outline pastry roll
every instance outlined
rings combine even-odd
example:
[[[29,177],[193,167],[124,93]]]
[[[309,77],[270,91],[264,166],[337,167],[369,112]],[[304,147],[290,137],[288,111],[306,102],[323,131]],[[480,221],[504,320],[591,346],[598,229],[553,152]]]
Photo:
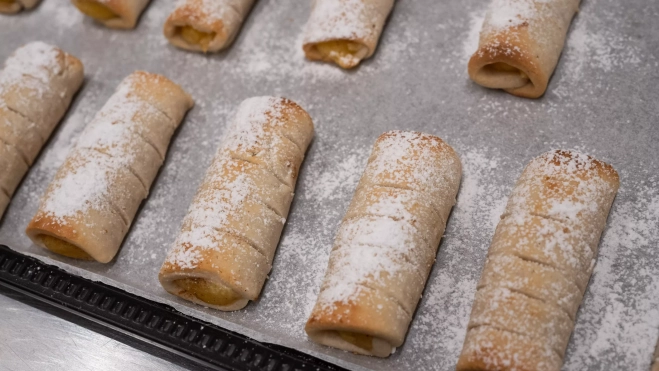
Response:
[[[513,95],[529,98],[537,98],[543,95],[560,57],[571,21],[578,10],[580,0],[492,0],[480,34],[479,48],[469,61],[468,70],[471,79],[484,87],[504,90]]]
[[[57,48],[41,42],[33,42],[18,49],[6,60],[4,68],[0,73],[0,214],[1,217],[16,188],[36,158],[42,147],[68,108],[74,95],[81,85],[84,77],[83,66],[79,60]]]
[[[375,51],[386,20],[394,4],[394,0],[315,0],[310,18],[305,29],[303,47],[306,57],[311,60],[319,60],[327,62],[333,62],[346,70],[355,67],[364,59],[371,57]]]
[[[28,225],[26,232],[35,244],[69,257],[92,260],[107,263],[116,255],[142,201],[147,195],[152,183],[164,160],[171,137],[193,102],[189,95],[173,82],[159,75],[138,71],[125,78],[114,94],[83,131],[75,147],[70,153],[46,191],[36,214]]]
[[[652,369],[651,371],[659,371],[659,343],[658,341],[657,346],[654,355],[654,360],[653,364]]]
[[[216,52],[229,46],[238,34],[243,21],[247,16],[253,4],[254,0],[183,0],[178,3],[175,9],[166,20],[164,27],[164,36],[175,46],[189,50],[207,52]]]
[[[150,0],[70,0],[81,12],[107,27],[121,29],[130,29],[134,28],[141,13],[148,4]]]
[[[201,305],[227,311],[242,309],[251,300],[256,300],[271,269],[273,259],[292,200],[299,169],[303,161],[306,150],[313,136],[314,128],[310,116],[297,104],[285,98],[255,97],[243,101],[184,219],[182,229],[160,271],[159,278],[161,284],[168,292]]]
[[[594,267],[600,237],[619,186],[619,175],[610,165],[576,152],[559,150],[544,154],[533,160],[525,169],[515,187],[494,236],[477,290],[462,352],[457,365],[457,371],[492,370],[528,370],[557,371],[561,369],[566,348],[574,327],[575,317]]]
[[[455,151],[438,137],[416,132],[390,131],[381,135],[376,142],[352,201],[337,233],[320,293],[304,330],[314,342],[361,354],[387,358],[403,342],[435,258],[439,243],[444,231],[449,214],[455,202],[461,178],[461,162]]]
[[[41,0],[0,0],[0,13],[9,14],[14,14],[19,12],[25,9],[31,9],[37,6]]]

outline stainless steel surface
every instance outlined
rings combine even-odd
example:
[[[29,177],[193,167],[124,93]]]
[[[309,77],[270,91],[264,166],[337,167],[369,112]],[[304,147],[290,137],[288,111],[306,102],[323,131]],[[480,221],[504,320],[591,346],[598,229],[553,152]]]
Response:
[[[659,21],[659,2],[650,0],[584,0],[571,29],[563,55],[545,98],[530,101],[476,86],[465,76],[466,62],[477,41],[479,24],[489,0],[438,1],[434,0],[398,1],[375,56],[355,71],[345,72],[331,66],[304,61],[300,48],[300,34],[309,12],[309,2],[297,0],[258,0],[234,46],[226,52],[208,56],[176,50],[165,42],[160,30],[172,2],[154,0],[133,32],[110,31],[85,20],[65,1],[47,0],[33,13],[0,18],[0,60],[26,41],[39,39],[59,45],[85,62],[87,81],[69,113],[22,184],[0,226],[0,242],[76,273],[171,305],[187,313],[261,340],[290,346],[357,370],[453,370],[460,351],[478,278],[500,211],[524,165],[533,157],[552,148],[577,148],[612,164],[621,174],[622,184],[601,243],[597,266],[581,309],[566,359],[565,370],[647,370],[659,330],[659,189]],[[362,357],[309,343],[302,328],[315,299],[338,222],[345,211],[374,139],[383,131],[392,129],[417,130],[439,135],[456,148],[465,165],[462,186],[430,278],[404,345],[387,360]],[[267,94],[285,95],[301,104],[313,116],[318,131],[304,164],[291,211],[270,278],[259,301],[236,313],[218,313],[169,296],[158,284],[156,275],[235,106],[246,97]],[[174,139],[168,158],[116,259],[108,265],[80,262],[55,256],[32,245],[22,232],[37,208],[38,200],[80,131],[112,93],[118,82],[137,68],[166,74],[189,90],[197,102]]]
[[[43,370],[54,371],[123,371],[127,370],[146,371],[180,371],[192,369],[175,364],[97,332],[40,309],[50,304],[44,304],[8,289],[0,287],[0,359],[0,370],[9,371],[39,371]],[[164,350],[158,355],[163,356]]]

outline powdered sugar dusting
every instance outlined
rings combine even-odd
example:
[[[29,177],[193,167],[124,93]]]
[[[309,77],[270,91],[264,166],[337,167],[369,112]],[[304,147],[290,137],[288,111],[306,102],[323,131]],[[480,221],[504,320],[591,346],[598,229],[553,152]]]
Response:
[[[232,150],[236,150],[241,147],[250,147],[264,140],[265,132],[265,125],[278,126],[282,126],[283,111],[284,107],[280,99],[273,97],[253,97],[242,102],[229,129],[230,134],[226,136],[223,146],[227,147]]]
[[[265,305],[269,311],[290,316],[296,320],[284,323],[276,320],[276,316],[266,316],[270,326],[281,326],[297,338],[306,340],[307,336],[304,330],[304,324],[308,318],[316,301],[321,283],[326,270],[331,246],[338,226],[366,164],[370,148],[366,146],[360,147],[344,146],[317,141],[314,155],[305,161],[305,170],[296,199],[303,200],[293,213],[307,212],[316,213],[317,217],[311,218],[293,218],[287,226],[287,232],[281,242],[275,262],[274,271],[282,272],[281,268],[293,266],[307,268],[298,270],[306,284],[300,286],[300,281],[284,274],[269,282],[270,290],[265,291],[260,305]],[[297,297],[303,298],[301,307],[295,302],[275,294],[282,291],[288,292]]]
[[[40,99],[48,88],[51,76],[62,73],[62,66],[60,58],[63,56],[59,50],[52,46],[40,41],[36,41],[28,44],[18,49],[6,60],[4,68],[0,74],[0,106],[5,105],[2,95],[7,91],[16,85],[20,87],[29,89],[31,94],[30,98]]]
[[[409,284],[417,283],[409,290],[420,290],[419,284],[425,276],[424,271],[430,268],[426,257],[435,250],[438,240],[423,240],[419,228],[410,222],[416,218],[428,218],[433,216],[421,214],[417,206],[414,218],[405,219],[405,214],[383,215],[388,211],[404,208],[403,203],[410,200],[406,197],[397,197],[389,199],[390,195],[382,194],[389,202],[402,203],[395,207],[382,207],[383,203],[379,202],[358,206],[360,201],[354,201],[348,213],[350,217],[343,220],[336,238],[329,270],[317,302],[321,310],[331,310],[338,303],[345,303],[354,300],[364,287],[380,287],[379,281],[388,277],[397,277]],[[460,177],[460,165],[450,148],[438,138],[418,133],[393,131],[383,134],[377,141],[366,169],[354,200],[361,200],[361,193],[373,192],[368,186],[397,187],[408,190],[411,194],[432,195],[430,199],[425,198],[436,210],[436,222],[428,222],[435,227],[443,229],[444,219],[453,204]],[[399,302],[409,315],[414,311],[418,297],[407,298],[394,291],[389,294],[399,298]],[[377,218],[374,214],[383,214]],[[417,222],[423,224],[426,220]]]
[[[560,301],[541,286],[568,281],[578,286],[581,291],[585,290],[595,262],[594,258],[610,207],[618,189],[618,175],[611,167],[579,152],[559,150],[543,154],[531,161],[522,174],[509,200],[504,218],[499,224],[488,254],[493,259],[501,257],[520,258],[515,269],[521,270],[532,261],[561,273],[549,278],[540,275],[538,267],[533,270],[534,282],[524,280],[529,273],[503,277],[507,269],[500,272],[501,277],[488,278],[478,289],[469,324],[468,338],[462,356],[466,360],[475,357],[480,362],[496,369],[501,361],[522,365],[546,363],[562,360],[574,325],[572,312],[557,310]],[[499,332],[523,335],[535,340],[538,348],[553,350],[541,358],[533,361],[520,359],[519,349],[509,347],[503,343],[491,345],[481,342],[480,333],[490,327]],[[581,301],[580,295],[570,295],[569,308],[577,308]],[[492,271],[493,260],[487,260],[485,271]]]
[[[493,232],[504,210],[507,197],[507,189],[490,180],[498,175],[502,160],[498,157],[488,156],[484,151],[472,150],[461,153],[461,158],[464,169],[461,188],[453,216],[460,228],[474,229],[486,227],[488,231]],[[484,209],[489,212],[484,218]]]
[[[226,65],[227,71],[243,78],[247,84],[251,84],[255,79],[264,79],[268,81],[278,81],[292,78],[310,82],[323,81],[357,81],[356,76],[348,73],[330,64],[314,62],[307,60],[304,55],[303,46],[305,39],[304,27],[294,27],[291,31],[289,22],[282,23],[282,19],[287,20],[289,16],[285,7],[281,7],[275,2],[261,2],[251,14],[250,18],[258,16],[260,20],[249,25],[249,32],[243,31],[232,48],[238,48],[247,51],[236,56],[232,63]],[[377,64],[378,68],[370,67],[370,63],[362,65],[360,74],[374,74],[380,69],[389,70],[400,66],[400,61],[406,58],[412,51],[411,45],[419,42],[420,38],[417,30],[413,27],[414,19],[403,20],[399,32],[391,33],[388,42],[378,46],[381,52],[377,58],[373,59],[372,64]]]
[[[277,184],[285,191],[279,200],[277,196],[267,197],[263,193],[276,193],[278,189],[261,189],[274,186],[262,177],[273,177],[275,183],[281,182],[267,165],[256,164],[262,173],[257,180],[253,170],[255,165],[235,154],[254,152],[253,156],[263,151],[269,156],[276,157],[275,152],[282,146],[294,147],[298,151],[297,144],[290,142],[286,144],[279,142],[275,144],[274,138],[280,133],[286,111],[290,109],[286,106],[283,98],[267,97],[254,97],[243,101],[239,107],[202,185],[189,210],[184,222],[184,227],[166,261],[185,269],[196,268],[202,250],[218,248],[218,231],[228,231],[245,239],[256,249],[262,252],[269,260],[274,251],[273,240],[267,238],[284,225],[293,190],[288,184]],[[249,216],[249,225],[240,225],[241,215]],[[258,206],[249,208],[249,212],[244,210],[252,202]],[[268,202],[269,197],[273,199],[272,203]]]
[[[305,193],[305,197],[309,199],[328,200],[332,200],[342,197],[349,185],[356,185],[362,173],[364,160],[367,158],[367,153],[365,149],[363,150],[351,151],[338,159],[331,171],[319,172],[311,176],[317,180],[311,188]],[[340,191],[344,188],[344,192]]]
[[[368,2],[361,0],[317,0],[310,18],[305,29],[305,42],[318,42],[330,40],[343,40],[368,39],[379,36],[374,34],[378,29],[371,25],[379,23],[377,18],[383,16],[377,12],[377,6]],[[363,18],[370,14],[374,19]],[[388,0],[378,0],[385,3]]]
[[[584,0],[568,35],[568,42],[547,94],[540,100],[523,100],[473,85],[467,76],[464,43],[470,31],[470,14],[484,13],[490,1],[445,2],[441,7],[433,0],[398,1],[388,20],[375,56],[348,73],[329,64],[306,61],[302,52],[303,28],[310,15],[311,1],[257,1],[231,49],[212,55],[189,53],[170,46],[162,34],[162,25],[175,2],[156,0],[143,14],[138,27],[130,32],[113,32],[86,19],[66,1],[49,0],[22,17],[2,17],[0,57],[5,58],[23,43],[38,39],[55,44],[81,58],[90,74],[65,119],[26,177],[0,225],[1,243],[27,252],[67,270],[167,304],[187,314],[263,341],[302,350],[352,370],[453,370],[463,343],[476,286],[497,223],[516,180],[529,159],[551,148],[579,148],[613,164],[620,173],[623,186],[607,223],[609,230],[623,218],[631,224],[644,224],[645,209],[657,208],[657,184],[639,184],[657,172],[653,99],[658,56],[652,35],[659,10],[659,2]],[[424,131],[444,137],[459,153],[464,167],[460,193],[429,280],[404,345],[386,360],[358,356],[310,343],[303,329],[319,291],[334,237],[363,172],[373,141],[381,132],[398,128]],[[157,279],[158,271],[180,229],[180,225],[219,144],[230,115],[245,97],[277,93],[298,100],[320,127],[303,166],[293,206],[274,260],[274,267],[259,300],[237,313],[222,313],[177,299],[163,290]],[[118,81],[137,68],[149,68],[181,81],[198,102],[174,138],[170,152],[147,201],[143,205],[115,261],[106,265],[60,260],[33,246],[23,232],[59,163],[64,158],[77,128],[88,122],[110,96]],[[613,234],[607,233],[602,240],[599,263],[609,260],[613,269],[597,280],[597,268],[589,289],[600,288],[596,295],[586,293],[564,370],[646,370],[657,338],[654,312],[637,309],[637,293],[652,287],[635,272],[656,276],[657,234],[644,235],[649,245],[635,245],[629,236],[616,250],[606,244]],[[581,27],[587,36],[602,36],[582,55],[570,47],[570,37]],[[592,355],[590,347],[600,334],[608,333],[600,354]],[[592,55],[604,44],[602,60],[614,61],[606,72]],[[617,336],[645,326],[650,337]],[[620,64],[629,54],[642,60],[628,69]],[[643,296],[644,303],[657,307],[658,293]],[[585,62],[574,80],[567,72],[579,61]],[[600,325],[600,316],[608,311],[606,325]],[[606,309],[615,299],[616,311]],[[638,197],[647,185],[647,197]],[[625,214],[615,218],[625,204]]]
[[[418,260],[419,242],[418,231],[410,224],[387,218],[362,218],[352,220],[344,220],[338,232],[332,256],[331,264],[334,269],[329,271],[323,284],[323,288],[318,298],[319,305],[324,309],[332,309],[338,303],[347,303],[357,299],[362,290],[385,277],[398,277],[402,282],[409,283],[404,277],[416,274],[417,270],[425,268],[421,265],[417,266],[407,261],[402,257],[412,256]],[[430,250],[430,246],[425,246],[420,247]],[[414,290],[419,288],[408,288]]]
[[[58,60],[61,55],[59,50],[52,46],[40,41],[36,41],[28,44],[16,50],[12,56],[5,61],[5,70],[3,70],[3,75],[12,72],[17,75],[19,74],[31,76],[45,83],[50,79],[51,74],[57,74],[61,73],[61,65]],[[13,73],[9,78],[14,77]]]
[[[463,57],[467,62],[471,56],[477,51],[479,43],[480,33],[484,23],[485,17],[482,10],[477,10],[479,11],[472,12],[469,17],[469,29],[467,34],[464,40],[462,54]]]
[[[449,146],[437,138],[413,132],[392,131],[384,134],[379,138],[365,174],[376,181],[381,181],[383,185],[403,185],[417,191],[426,192],[434,197],[431,199],[442,200],[452,187],[460,182],[461,172],[461,165],[458,158]]]
[[[217,28],[218,32],[222,31],[228,34],[235,32],[253,4],[254,0],[177,0],[174,11],[183,11],[185,19],[194,24],[197,23],[204,25],[211,25],[216,24],[225,28]]]
[[[435,370],[446,370],[455,368],[455,362],[462,348],[472,303],[482,264],[483,251],[487,250],[496,225],[503,211],[512,183],[505,180],[505,158],[492,149],[486,148],[479,149],[462,146],[458,143],[456,149],[460,156],[463,167],[462,181],[456,204],[452,212],[446,234],[447,238],[442,241],[433,272],[427,283],[421,304],[412,323],[406,346],[421,350],[416,353],[421,360],[419,364],[432,363]],[[437,334],[436,329],[437,323],[442,323],[442,330]],[[445,354],[448,356],[438,359],[432,354]],[[470,270],[474,275],[463,274]]]
[[[569,80],[580,84],[585,71],[594,69],[601,73],[609,73],[615,70],[633,68],[640,65],[642,61],[641,56],[645,53],[635,44],[633,39],[612,31],[607,27],[599,26],[604,22],[590,12],[581,12],[574,22],[574,26],[568,36],[566,44],[566,53],[564,53],[566,75]],[[597,1],[591,1],[591,6],[597,6]]]
[[[603,361],[612,369],[649,370],[651,361],[651,354],[659,336],[659,267],[655,264],[646,265],[639,270],[639,261],[656,258],[656,250],[651,241],[659,226],[659,197],[656,193],[659,182],[656,178],[651,178],[638,185],[623,182],[617,203],[609,219],[609,228],[603,235],[598,261],[577,322],[574,342],[576,346],[565,366],[575,370],[588,368]],[[639,192],[630,193],[630,189],[639,189]]]
[[[273,37],[265,38],[259,35],[277,33],[278,29],[273,26],[277,23],[260,22],[253,25],[251,33],[244,36],[242,48],[250,51],[248,56],[244,55],[238,56],[239,60],[227,67],[234,73],[249,80],[255,77],[263,78],[270,81],[274,81],[293,76],[304,79],[317,80],[334,80],[342,78],[346,75],[335,67],[327,64],[313,63],[306,60],[302,47],[303,41],[303,34],[299,31],[294,39]],[[275,3],[267,3],[263,15],[269,17],[276,17],[278,8]]]
[[[43,155],[37,165],[52,176],[57,169],[63,164],[67,156],[74,146],[86,123],[91,121],[95,114],[99,106],[95,104],[99,98],[96,94],[84,94],[84,98],[87,103],[73,111],[67,119],[67,123],[60,128],[58,134],[54,136],[44,156]]]
[[[521,25],[530,21],[539,15],[538,8],[538,4],[549,3],[557,0],[493,0],[489,8],[486,24],[490,27],[492,31],[501,30]]]
[[[619,182],[617,173],[608,165],[600,162],[582,153],[574,151],[555,151],[543,155],[535,159],[528,165],[520,179],[509,201],[507,212],[512,213],[519,211],[538,214],[542,216],[568,223],[582,223],[586,225],[592,225],[595,230],[603,229],[610,206],[617,191]],[[588,236],[595,239],[599,239],[599,232],[596,236]]]
[[[127,147],[131,134],[132,119],[139,112],[157,114],[156,110],[131,94],[137,75],[131,75],[122,82],[115,93],[87,126],[79,138],[76,146],[70,154],[51,185],[42,205],[42,211],[66,224],[66,218],[78,215],[83,215],[90,209],[103,210],[110,207],[109,194],[109,187],[112,187],[118,172],[132,166],[135,159],[136,153]]]
[[[60,33],[64,33],[70,28],[81,23],[84,17],[83,13],[75,10],[68,3],[67,6],[61,6],[58,2],[50,1],[42,1],[37,11],[42,11],[50,15],[49,19],[56,23],[58,27],[57,28]]]
[[[176,4],[176,8],[186,6],[194,6],[199,13],[195,13],[193,17],[199,16],[200,17],[207,17],[213,19],[223,19],[227,11],[231,9],[228,5],[228,1],[224,0],[179,0]]]
[[[66,224],[66,218],[85,213],[88,209],[105,210],[110,206],[107,202],[108,186],[114,181],[114,176],[122,167],[122,161],[92,151],[74,152],[78,155],[79,161],[71,160],[68,165],[75,170],[64,170],[64,176],[56,178],[52,184],[49,192],[46,196],[42,205],[42,211],[56,219],[62,224]]]

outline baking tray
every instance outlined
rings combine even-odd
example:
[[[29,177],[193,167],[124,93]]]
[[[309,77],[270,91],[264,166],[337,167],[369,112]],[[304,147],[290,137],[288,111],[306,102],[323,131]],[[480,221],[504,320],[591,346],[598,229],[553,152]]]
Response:
[[[84,61],[87,79],[75,102],[20,187],[0,225],[0,242],[20,253],[79,276],[170,307],[183,314],[267,344],[290,348],[351,370],[453,370],[461,348],[477,282],[498,218],[516,179],[530,159],[553,148],[575,148],[612,164],[621,174],[621,186],[601,242],[597,266],[582,305],[566,357],[564,370],[601,370],[618,369],[647,371],[659,333],[659,144],[659,21],[659,2],[646,0],[584,0],[570,31],[564,53],[545,97],[532,101],[481,88],[469,81],[465,71],[468,57],[474,51],[487,0],[440,2],[433,0],[398,0],[374,57],[350,73],[328,65],[303,60],[300,33],[310,11],[310,2],[295,0],[258,0],[234,45],[226,52],[208,56],[180,51],[166,44],[160,29],[174,2],[153,0],[134,31],[108,31],[83,18],[65,1],[47,0],[33,12],[0,19],[0,60],[28,41],[41,40],[58,45]],[[372,145],[379,134],[390,129],[417,130],[441,136],[459,152],[464,166],[462,185],[435,263],[404,345],[386,360],[359,356],[310,343],[302,330],[318,292],[336,229],[350,201]],[[310,112],[316,126],[316,135],[302,167],[294,201],[262,299],[235,313],[218,313],[168,295],[157,283],[157,272],[180,227],[181,222],[235,108],[244,98],[263,94],[288,96]],[[198,102],[175,135],[166,160],[116,259],[106,266],[58,257],[32,245],[23,233],[43,193],[80,131],[110,96],[119,82],[137,68],[167,75],[188,90]]]
[[[22,293],[75,313],[105,326],[194,361],[209,368],[221,371],[231,370],[286,371],[300,370],[341,371],[338,367],[293,350],[273,345],[265,345],[241,335],[183,314],[168,306],[144,299],[100,282],[96,282],[73,275],[57,267],[45,264],[34,258],[27,257],[0,244],[0,284]]]

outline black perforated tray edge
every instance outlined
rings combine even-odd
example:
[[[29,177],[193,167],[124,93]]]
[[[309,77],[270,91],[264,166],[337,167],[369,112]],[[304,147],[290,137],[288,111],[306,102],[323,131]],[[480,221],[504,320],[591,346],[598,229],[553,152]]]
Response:
[[[100,323],[108,327],[130,335],[140,340],[193,360],[203,365],[221,370],[241,371],[245,370],[266,371],[338,371],[344,369],[295,350],[270,344],[262,343],[214,325],[183,314],[169,306],[146,299],[100,282],[96,282],[74,275],[56,267],[19,253],[4,245],[0,245],[0,283],[11,288]]]

